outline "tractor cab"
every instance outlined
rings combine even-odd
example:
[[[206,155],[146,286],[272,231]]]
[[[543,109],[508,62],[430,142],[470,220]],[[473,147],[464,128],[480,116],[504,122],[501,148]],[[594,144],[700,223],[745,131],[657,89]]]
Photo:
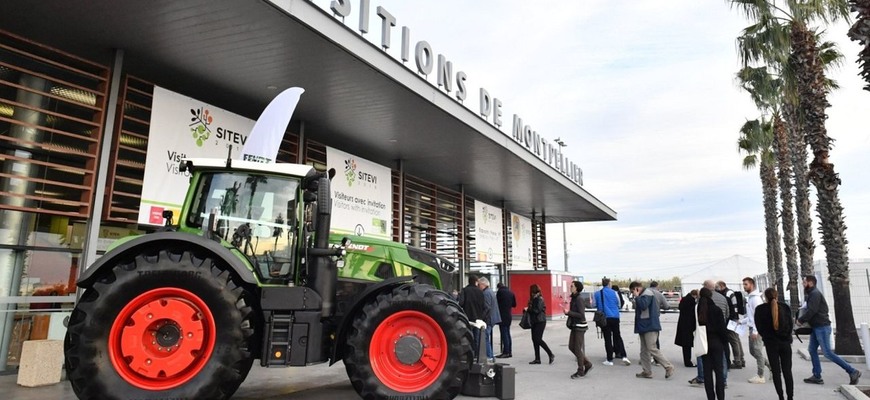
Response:
[[[199,232],[210,232],[212,238],[232,247],[249,261],[260,281],[268,283],[282,283],[295,280],[300,257],[306,241],[301,238],[309,237],[312,231],[310,213],[303,212],[317,199],[302,190],[303,180],[314,171],[311,167],[287,164],[267,164],[233,161],[230,170],[224,162],[214,166],[215,160],[197,160],[188,160],[188,168],[194,166],[199,173],[193,175],[186,208],[182,212],[182,228]],[[291,171],[281,171],[289,166]]]

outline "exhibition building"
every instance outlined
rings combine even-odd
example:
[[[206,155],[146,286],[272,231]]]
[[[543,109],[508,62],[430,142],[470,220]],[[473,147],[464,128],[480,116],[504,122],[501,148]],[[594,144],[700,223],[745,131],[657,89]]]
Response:
[[[332,231],[350,236],[363,235],[405,243],[441,255],[460,268],[452,287],[460,286],[469,272],[486,276],[494,283],[509,282],[509,275],[547,272],[546,224],[616,220],[616,212],[584,189],[580,160],[571,159],[554,138],[565,133],[536,131],[534,124],[481,85],[482,71],[470,71],[451,61],[448,46],[415,35],[415,30],[375,0],[351,1],[262,0],[124,1],[4,1],[0,15],[0,352],[0,372],[17,365],[24,340],[63,339],[66,318],[77,300],[76,279],[118,239],[161,229],[166,210],[177,212],[184,198],[189,174],[178,166],[182,158],[236,158],[262,111],[275,96],[291,86],[304,89],[278,151],[277,162],[307,164],[319,170],[334,169]]]

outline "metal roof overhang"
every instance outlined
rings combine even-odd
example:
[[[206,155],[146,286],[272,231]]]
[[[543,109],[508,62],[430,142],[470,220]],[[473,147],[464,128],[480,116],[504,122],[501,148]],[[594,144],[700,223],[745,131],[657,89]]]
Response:
[[[306,89],[293,118],[304,121],[306,137],[394,168],[400,159],[404,172],[450,188],[464,187],[465,194],[525,216],[545,216],[545,222],[616,220],[616,212],[450,96],[341,23],[314,4],[301,0],[274,0],[280,7],[267,1],[213,0],[158,1],[70,0],[4,1],[0,15],[0,28],[95,61],[110,63],[115,48],[125,51],[124,68],[133,75],[254,119],[278,92],[266,88],[299,86]]]

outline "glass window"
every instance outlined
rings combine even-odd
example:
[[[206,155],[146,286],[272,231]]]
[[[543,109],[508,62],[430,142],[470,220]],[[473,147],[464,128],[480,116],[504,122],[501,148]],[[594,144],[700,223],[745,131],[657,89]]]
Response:
[[[190,227],[202,228],[212,212],[215,214],[216,224],[215,230],[220,237],[242,250],[247,255],[254,256],[267,255],[292,259],[292,252],[295,245],[296,196],[299,183],[297,179],[248,173],[206,173],[201,176],[187,222]]]

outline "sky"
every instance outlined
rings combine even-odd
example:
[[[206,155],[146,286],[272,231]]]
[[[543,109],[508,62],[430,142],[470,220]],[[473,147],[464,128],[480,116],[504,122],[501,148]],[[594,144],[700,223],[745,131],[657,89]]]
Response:
[[[750,22],[726,1],[668,0],[588,0],[571,2],[500,0],[465,1],[451,0],[427,1],[371,0],[371,24],[366,39],[380,44],[380,20],[375,11],[380,5],[396,18],[390,54],[399,59],[400,27],[410,27],[412,44],[425,39],[436,54],[442,54],[468,76],[470,109],[476,109],[478,89],[482,87],[502,101],[506,122],[516,113],[548,140],[559,138],[568,145],[562,151],[584,170],[584,189],[617,212],[617,221],[566,223],[564,238],[561,224],[547,225],[548,267],[564,271],[566,245],[568,270],[591,281],[606,276],[620,278],[666,278],[692,273],[712,263],[738,254],[759,262],[762,274],[767,261],[761,187],[758,170],[745,170],[736,144],[742,124],[761,115],[733,78],[740,67],[735,39]],[[829,95],[827,133],[836,141],[830,157],[842,181],[839,194],[844,210],[850,259],[870,259],[870,177],[867,159],[870,149],[870,92],[863,90],[857,67],[858,44],[847,39],[848,24],[840,23],[827,28],[825,39],[836,43],[845,57],[842,66],[829,75],[842,87]],[[356,30],[360,2],[351,0],[352,11],[345,23]],[[813,229],[816,246],[815,260],[825,259],[816,220]],[[330,1],[318,0],[314,2],[327,10]],[[811,189],[810,199],[815,203],[816,193]],[[501,129],[509,134],[510,122]],[[427,78],[435,84],[434,73]]]

